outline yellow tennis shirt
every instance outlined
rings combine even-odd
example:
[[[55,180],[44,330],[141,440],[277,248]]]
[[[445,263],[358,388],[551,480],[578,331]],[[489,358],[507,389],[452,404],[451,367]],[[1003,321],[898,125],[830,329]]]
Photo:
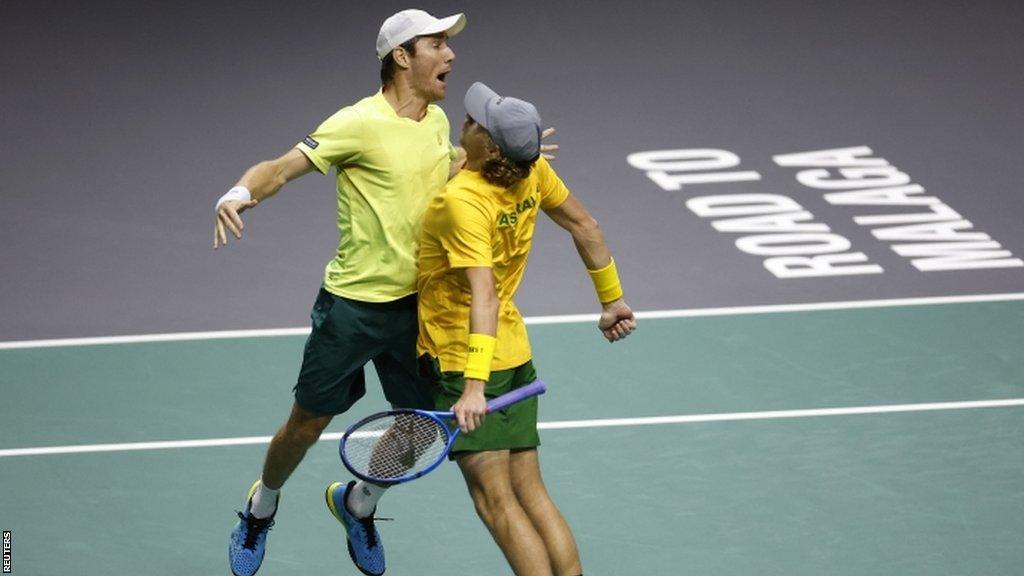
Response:
[[[419,291],[419,326],[418,353],[427,353],[439,359],[441,370],[461,372],[465,367],[470,318],[471,289],[464,275],[458,269],[470,267],[492,267],[500,304],[496,344],[491,369],[502,370],[517,367],[532,358],[524,320],[512,300],[525,272],[534,233],[538,211],[557,207],[568,198],[570,192],[546,160],[540,158],[527,178],[507,189],[488,183],[479,172],[461,170],[431,202],[425,214],[422,232],[417,286]]]
[[[423,214],[429,202],[443,187],[448,177],[450,163],[456,153],[449,140],[449,122],[443,111],[435,105],[429,105],[425,117],[419,121],[399,117],[381,93],[337,111],[296,147],[305,154],[320,172],[326,174],[333,166],[336,170],[337,207],[339,242],[335,257],[326,265],[323,282],[326,289],[335,295],[366,302],[387,302],[406,296],[416,291],[416,258]]]

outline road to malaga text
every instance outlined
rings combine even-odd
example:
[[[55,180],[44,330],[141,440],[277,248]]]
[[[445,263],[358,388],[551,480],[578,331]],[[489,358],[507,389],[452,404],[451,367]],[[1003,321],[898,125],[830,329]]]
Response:
[[[1019,267],[1024,263],[984,232],[976,231],[971,223],[937,197],[925,195],[925,189],[883,158],[874,157],[870,147],[859,146],[777,155],[772,158],[777,165],[799,169],[795,180],[810,188],[825,191],[824,199],[832,205],[857,207],[863,213],[853,218],[856,223],[869,228],[873,237],[890,244],[893,250],[921,272]],[[740,234],[735,246],[744,253],[764,257],[764,267],[779,279],[874,274],[885,271],[862,252],[851,250],[851,242],[824,223],[814,221],[814,216],[789,196],[766,193],[739,193],[692,197],[685,205],[699,217],[712,219],[711,225],[719,232]],[[718,149],[683,149],[639,152],[628,155],[627,161],[666,191],[679,191],[685,185],[761,180],[757,171],[735,170],[741,160],[735,153]],[[887,213],[871,214],[871,207],[883,208]]]

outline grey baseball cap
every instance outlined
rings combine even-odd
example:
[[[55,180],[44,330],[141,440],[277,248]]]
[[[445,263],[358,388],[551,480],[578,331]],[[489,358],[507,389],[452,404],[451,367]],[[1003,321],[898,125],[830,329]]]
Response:
[[[536,159],[540,153],[541,129],[541,119],[537,110],[531,103],[516,98],[500,96],[481,82],[475,82],[466,93],[464,102],[467,113],[478,123],[490,133],[492,139],[505,155],[513,161],[526,161]]]

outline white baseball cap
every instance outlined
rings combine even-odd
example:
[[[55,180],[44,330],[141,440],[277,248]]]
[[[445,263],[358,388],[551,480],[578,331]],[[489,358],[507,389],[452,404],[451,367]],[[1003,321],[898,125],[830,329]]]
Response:
[[[378,57],[381,61],[396,48],[407,41],[419,36],[432,35],[444,32],[450,37],[455,35],[463,29],[467,20],[462,12],[445,18],[439,19],[422,10],[414,9],[408,9],[397,13],[385,20],[380,29],[376,43]]]

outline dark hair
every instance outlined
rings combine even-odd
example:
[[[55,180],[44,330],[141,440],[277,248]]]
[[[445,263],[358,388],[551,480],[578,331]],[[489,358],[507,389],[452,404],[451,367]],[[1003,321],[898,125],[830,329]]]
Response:
[[[528,176],[537,158],[525,161],[514,161],[503,155],[497,158],[488,160],[483,164],[481,172],[484,178],[491,183],[506,188],[510,187]]]
[[[393,52],[389,52],[382,61],[380,73],[382,87],[388,85],[394,78],[396,64],[394,62]],[[415,37],[399,45],[411,56],[415,56],[416,49],[415,46],[419,37]]]

